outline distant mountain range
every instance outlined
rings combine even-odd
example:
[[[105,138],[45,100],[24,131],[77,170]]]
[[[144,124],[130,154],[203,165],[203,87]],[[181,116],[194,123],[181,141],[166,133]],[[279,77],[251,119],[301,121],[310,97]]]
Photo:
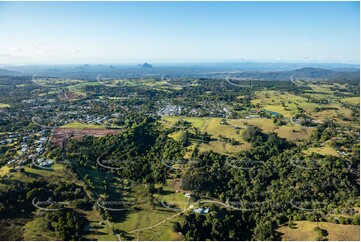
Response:
[[[360,74],[359,69],[348,67],[342,67],[331,69],[310,67],[296,68],[292,70],[266,71],[257,70],[251,71],[242,70],[241,68],[233,68],[200,66],[160,66],[154,67],[148,63],[124,66],[106,65],[90,65],[86,64],[81,66],[53,66],[49,68],[38,66],[33,67],[29,66],[24,66],[13,68],[10,70],[0,69],[0,76],[17,76],[32,75],[36,73],[46,76],[74,78],[83,78],[91,80],[95,78],[99,73],[111,75],[117,77],[133,75],[134,77],[148,75],[162,75],[165,73],[180,77],[211,78],[222,78],[229,73],[234,77],[257,80],[284,81],[288,81],[292,75],[296,79],[321,79],[333,81],[350,82],[360,82]]]
[[[138,67],[146,68],[150,68],[154,67],[150,64],[146,63],[142,64],[138,64]]]
[[[16,71],[12,71],[4,69],[0,69],[0,75],[5,76],[11,76],[20,75],[24,75],[23,73]]]

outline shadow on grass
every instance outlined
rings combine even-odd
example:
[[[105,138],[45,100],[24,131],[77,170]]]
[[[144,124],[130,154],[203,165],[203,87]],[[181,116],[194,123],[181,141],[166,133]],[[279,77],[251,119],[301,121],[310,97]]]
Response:
[[[32,178],[36,179],[39,178],[43,177],[43,176],[32,172],[26,171],[24,174],[29,177]],[[39,168],[35,168],[33,169],[42,170]],[[51,171],[50,169],[49,171]]]

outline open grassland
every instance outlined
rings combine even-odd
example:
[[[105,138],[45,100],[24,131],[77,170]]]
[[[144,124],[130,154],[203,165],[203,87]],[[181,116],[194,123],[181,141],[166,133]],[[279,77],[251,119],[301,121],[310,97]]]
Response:
[[[115,228],[124,231],[128,232],[137,229],[148,227],[158,223],[176,214],[176,212],[166,210],[161,208],[157,208],[153,210],[149,208],[150,209],[143,209],[136,211],[128,211],[130,212],[121,211],[118,217],[119,218],[115,217],[115,221],[111,223]],[[139,240],[152,240],[153,237],[160,232],[162,234],[169,234],[172,230],[171,224],[168,222],[166,222],[161,224],[154,228],[149,229],[148,231],[146,230],[139,233]],[[136,240],[138,236],[138,233],[132,233],[126,235],[129,236],[134,240]]]
[[[98,212],[94,210],[89,210],[91,211],[83,211],[83,213],[89,222],[89,224],[85,226],[84,231],[84,240],[89,240],[108,241],[112,241],[116,240],[115,235],[113,235],[105,221],[101,218]]]
[[[211,150],[215,152],[220,154],[231,155],[235,153],[239,152],[243,150],[247,150],[251,149],[252,146],[248,144],[236,145],[232,145],[228,143],[221,141],[212,141],[207,144],[203,143],[199,146],[199,150],[202,154],[202,152],[206,152]]]
[[[339,109],[337,110],[325,110],[318,112],[314,112],[310,113],[310,116],[316,120],[321,121],[325,120],[326,119],[332,119],[337,123],[341,125],[349,125],[355,127],[359,127],[359,122],[351,121],[349,120],[353,120],[354,117],[352,115],[352,110],[345,108],[340,107],[339,105],[334,105]]]
[[[165,122],[166,127],[170,128],[170,127],[174,126],[177,121],[182,120],[186,121],[192,124],[193,127],[200,129],[202,128],[206,120],[206,118],[194,117],[176,116],[166,116],[162,118],[166,121]]]
[[[262,118],[240,119],[228,119],[226,124],[221,124],[221,118],[195,118],[193,117],[189,118],[182,117],[183,120],[186,120],[201,129],[202,132],[206,132],[211,135],[212,140],[208,144],[202,143],[200,144],[199,148],[201,152],[212,150],[218,153],[226,154],[230,154],[249,149],[253,146],[243,140],[242,135],[244,129],[251,125],[261,128],[265,133],[276,132],[281,137],[290,140],[302,140],[308,138],[313,133],[316,128],[312,127],[301,127],[300,125],[288,124],[284,126],[278,126],[274,124],[272,119]],[[181,117],[166,117],[168,127],[172,127]],[[218,138],[221,136],[230,139],[234,139],[241,143],[238,145],[232,145]],[[181,131],[168,135],[178,141],[181,134]]]
[[[269,133],[267,132],[272,132],[275,130],[277,126],[275,125],[271,119],[263,118],[252,118],[250,119],[228,119],[227,122],[232,125],[241,127],[245,128],[250,125],[252,126],[256,126],[263,130],[264,132]]]
[[[310,102],[304,97],[298,96],[290,93],[274,91],[263,91],[259,92],[256,92],[256,98],[250,102],[256,105],[258,104],[262,109],[279,113],[286,117],[290,118],[297,112],[298,108],[302,108],[307,112],[312,112],[315,108],[319,106],[318,104]]]
[[[62,126],[61,127],[61,128],[76,129],[105,129],[105,127],[101,125],[91,124],[86,124],[79,122],[74,122],[66,124]]]
[[[308,84],[312,89],[315,92],[327,94],[333,94],[331,93],[335,92],[330,89],[333,87],[335,86],[331,84]]]
[[[295,241],[293,240],[300,241],[309,241],[316,240],[318,236],[316,231],[314,230],[317,226],[317,222],[303,221],[294,222],[296,228],[290,228],[287,226],[283,226],[276,230],[281,233],[282,240]],[[318,222],[318,226],[322,229],[327,230],[328,235],[326,236],[327,240],[332,241],[360,241],[360,225],[344,225],[325,222]]]
[[[156,198],[160,201],[164,200],[168,205],[173,205],[178,209],[183,209],[187,202],[188,198],[185,197],[183,193],[179,190],[179,185],[175,180],[169,179],[168,179],[165,185],[162,186],[163,190],[161,193],[155,195]]]
[[[261,110],[266,110],[276,112],[282,114],[284,117],[289,118],[299,112],[299,109],[303,109],[308,116],[320,122],[326,119],[334,119],[338,123],[342,125],[347,125],[358,126],[358,122],[348,121],[353,119],[351,110],[346,108],[341,107],[339,100],[353,104],[359,104],[361,98],[357,97],[339,99],[339,97],[333,95],[333,92],[328,89],[332,87],[332,85],[324,85],[320,87],[313,85],[319,92],[314,92],[303,96],[299,96],[285,92],[272,91],[266,90],[255,92],[255,99],[251,100],[252,104],[259,106]],[[314,103],[307,99],[309,96],[318,100],[327,99],[328,103],[326,104],[322,104]],[[324,110],[317,112],[314,110],[317,108],[330,108],[330,110]]]
[[[6,176],[6,177],[3,182],[0,182],[0,189],[2,189],[6,188],[9,184],[16,183],[28,183],[37,179],[42,178],[50,182],[69,181],[70,181],[74,178],[68,174],[69,173],[64,172],[64,168],[62,165],[58,164],[54,164],[50,169],[34,168],[26,166],[24,167],[26,171],[22,173],[18,171],[10,171]]]
[[[207,144],[202,142],[198,147],[201,153],[202,152],[213,150],[215,152],[225,154],[225,153],[230,154],[238,152],[242,150],[246,150],[251,148],[250,144],[243,140],[242,136],[243,130],[241,129],[239,130],[234,127],[230,125],[225,124],[221,124],[221,118],[209,118],[187,117],[182,117],[169,116],[163,118],[166,122],[166,126],[170,128],[170,127],[174,126],[177,121],[181,119],[191,123],[193,127],[199,128],[202,133],[207,132],[211,137],[211,141]],[[179,131],[168,135],[178,141],[183,131]],[[240,143],[237,145],[233,145],[220,138],[220,136],[229,139],[234,139]],[[191,144],[195,146],[195,143]]]
[[[10,167],[9,167],[5,165],[6,166],[1,167],[0,170],[0,177],[2,177],[8,174],[10,170]]]
[[[299,103],[307,100],[306,98],[302,97],[286,92],[275,91],[265,90],[261,90],[263,91],[259,91],[255,92],[255,96],[251,102],[254,104],[268,104],[285,102],[285,104],[294,103]]]
[[[177,233],[172,230],[173,222],[180,222],[180,218],[176,217],[154,228],[147,230],[145,230],[139,233],[139,238],[137,239],[145,241],[147,240],[150,241],[180,241],[184,240],[184,236]]]
[[[143,228],[157,224],[159,222],[166,220],[168,220],[153,228],[136,233],[126,234],[133,239],[142,240],[182,240],[183,236],[172,231],[172,222],[179,221],[180,223],[181,217],[175,217],[169,220],[167,219],[178,213],[175,211],[171,211],[158,204],[154,209],[150,206],[144,205],[140,206],[137,211],[132,210],[125,212],[121,215],[119,213],[119,219],[115,218],[114,227],[127,232],[136,229]],[[167,183],[162,187],[163,189],[160,193],[154,194],[157,202],[163,201],[168,204],[173,204],[177,208],[183,209],[187,202],[187,198],[181,193],[176,192],[176,186],[173,182],[173,180],[167,180]],[[139,195],[139,191],[142,188],[138,186],[134,188],[133,196],[138,196],[139,199],[143,199]]]
[[[175,132],[171,134],[168,135],[168,137],[172,138],[177,141],[179,141],[185,132],[183,131],[179,131]]]
[[[360,97],[352,97],[348,98],[344,98],[339,101],[345,102],[356,105],[359,104],[360,104]]]
[[[117,211],[110,213],[113,218],[111,224],[115,228],[125,232],[128,232],[132,230],[151,226],[176,214],[176,212],[168,210],[158,204],[154,209],[147,203],[147,199],[144,196],[144,185],[133,183],[127,188],[121,185],[120,179],[116,178],[111,174],[93,169],[77,166],[77,168],[81,174],[88,174],[89,178],[92,182],[96,192],[100,194],[106,194],[115,201],[120,200],[133,203],[138,208],[134,209],[130,208],[124,211]],[[182,238],[180,235],[172,231],[172,223],[168,221],[154,228],[138,233],[127,234],[127,239],[152,240],[158,240],[162,239],[167,240],[177,240]],[[176,203],[180,206],[186,203],[186,199],[183,194],[175,193],[174,187],[170,181],[168,184],[163,187],[163,191],[155,196],[158,202],[163,199],[167,201]],[[103,180],[108,179],[112,185],[106,190],[104,189]],[[113,239],[104,234],[104,239],[106,240]],[[96,217],[91,219],[93,224],[97,221]],[[171,221],[176,221],[180,218],[175,218]],[[93,238],[90,234],[87,238]]]
[[[316,129],[315,127],[303,127],[299,125],[289,124],[286,125],[277,127],[277,128],[273,131],[277,133],[279,137],[284,138],[285,138],[288,140],[301,140],[309,138],[310,136]]]
[[[25,241],[50,241],[55,239],[53,238],[57,238],[56,235],[55,231],[51,231],[47,229],[47,221],[41,218],[35,218],[35,219],[27,223],[24,227],[23,235]]]
[[[1,103],[0,104],[0,108],[6,108],[11,106],[9,104]]]
[[[240,143],[245,143],[245,142],[242,137],[242,134],[243,130],[238,130],[234,127],[230,125],[225,124],[221,124],[221,118],[209,118],[211,119],[207,119],[207,121],[202,131],[212,135],[211,139],[216,139],[220,136],[223,136],[227,138],[233,138],[237,141],[242,142]]]
[[[324,145],[326,146],[315,148],[314,147],[303,151],[303,153],[310,155],[311,154],[314,152],[315,153],[323,155],[330,155],[334,156],[339,157],[339,155],[335,149],[327,145]]]

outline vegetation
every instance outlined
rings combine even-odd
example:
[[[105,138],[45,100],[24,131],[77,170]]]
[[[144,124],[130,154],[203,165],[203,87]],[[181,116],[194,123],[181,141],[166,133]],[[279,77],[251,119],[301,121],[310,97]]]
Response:
[[[298,79],[299,87],[289,82],[289,73],[242,73],[239,78],[254,78],[252,89],[229,85],[216,74],[207,78],[181,75],[171,79],[142,76],[129,78],[121,75],[96,82],[85,76],[77,76],[73,79],[40,77],[38,84],[23,76],[5,76],[0,78],[0,222],[3,226],[2,239],[33,240],[253,240],[303,239],[316,240],[358,239],[356,230],[359,226],[359,85],[342,75],[338,80],[335,71],[304,69],[296,72],[306,74],[305,79]],[[249,85],[248,81],[234,81],[241,85]],[[350,235],[344,235],[343,231],[349,231]]]

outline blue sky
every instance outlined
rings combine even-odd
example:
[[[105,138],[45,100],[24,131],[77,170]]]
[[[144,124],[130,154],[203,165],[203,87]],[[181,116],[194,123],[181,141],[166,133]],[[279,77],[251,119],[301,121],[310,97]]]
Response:
[[[34,2],[0,2],[0,64],[48,64],[111,63],[166,62],[191,62],[247,60],[252,61],[327,62],[359,63],[360,55],[360,10],[359,2]]]

